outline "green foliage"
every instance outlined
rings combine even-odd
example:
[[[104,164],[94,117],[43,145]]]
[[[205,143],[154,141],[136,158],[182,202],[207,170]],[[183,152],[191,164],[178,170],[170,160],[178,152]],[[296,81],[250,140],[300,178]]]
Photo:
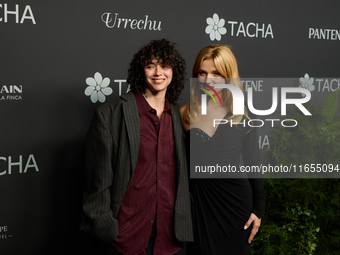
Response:
[[[276,254],[288,255],[311,254],[315,255],[340,254],[340,182],[338,178],[328,179],[301,179],[265,179],[266,205],[266,214],[262,221],[262,225],[259,232],[252,243],[252,254],[278,255]],[[299,125],[295,128],[282,128],[275,130],[275,134],[271,143],[270,153],[272,157],[271,165],[288,165],[292,164],[299,165],[308,163],[340,165],[340,117],[335,114],[338,99],[337,95],[339,89],[331,94],[321,106],[304,105],[313,115],[309,117],[302,115],[299,110],[295,111],[287,118],[297,120]]]
[[[284,165],[297,164],[309,164],[313,163],[320,164],[339,164],[340,146],[340,116],[335,115],[338,100],[337,96],[338,90],[330,94],[330,95],[321,106],[315,106],[308,103],[304,105],[312,114],[312,116],[305,116],[297,109],[287,118],[291,119],[295,119],[298,123],[297,127],[293,128],[282,128],[275,130],[275,134],[271,143],[271,148],[270,152],[276,163]]]
[[[257,246],[261,249],[261,254],[279,254],[286,255],[293,254],[291,255],[304,254],[316,254],[312,252],[316,251],[317,241],[317,234],[321,228],[316,227],[314,223],[316,216],[311,210],[302,207],[297,204],[294,206],[286,206],[285,210],[281,212],[282,225],[280,227],[276,224],[271,222],[266,223],[265,220],[258,238],[252,249],[258,251]],[[260,254],[255,252],[252,254]]]
[[[252,243],[252,254],[274,254],[290,255],[303,254],[340,254],[340,194],[340,183],[338,179],[265,179],[266,203],[266,214],[262,221],[262,225],[258,234]]]

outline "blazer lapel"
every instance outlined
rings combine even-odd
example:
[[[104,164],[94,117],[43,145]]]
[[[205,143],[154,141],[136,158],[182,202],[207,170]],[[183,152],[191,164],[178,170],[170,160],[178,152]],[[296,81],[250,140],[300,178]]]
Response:
[[[175,147],[175,157],[177,164],[177,170],[180,170],[183,162],[182,156],[184,155],[185,151],[183,151],[182,141],[183,139],[183,131],[180,114],[178,108],[173,104],[171,104],[172,116],[173,116],[172,120],[173,126],[173,131]]]
[[[134,171],[137,161],[139,149],[140,141],[140,123],[138,110],[136,101],[133,93],[131,91],[130,93],[123,95],[122,96],[122,97],[126,102],[123,103],[123,112],[127,130],[130,148],[132,172],[132,175]]]

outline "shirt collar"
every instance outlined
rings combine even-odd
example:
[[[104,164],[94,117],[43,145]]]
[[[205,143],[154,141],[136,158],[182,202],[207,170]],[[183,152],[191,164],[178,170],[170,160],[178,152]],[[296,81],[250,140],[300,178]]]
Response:
[[[142,94],[143,93],[136,93],[135,96],[138,108],[139,114],[141,116],[143,116],[149,112],[155,111],[156,110],[152,108]],[[169,101],[167,98],[165,98],[164,111],[168,111],[171,115],[172,113]]]

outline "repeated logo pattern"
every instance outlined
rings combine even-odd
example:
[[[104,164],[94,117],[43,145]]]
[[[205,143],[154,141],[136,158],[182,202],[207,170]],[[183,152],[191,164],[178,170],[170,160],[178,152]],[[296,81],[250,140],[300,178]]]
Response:
[[[315,90],[315,85],[313,85],[314,81],[314,78],[312,77],[308,77],[310,76],[306,73],[304,76],[299,79],[300,84],[299,87],[307,89],[312,92],[313,91]],[[305,97],[307,95],[303,94],[301,94]]]
[[[92,103],[96,103],[98,101],[102,103],[105,102],[106,98],[105,96],[111,95],[113,91],[112,88],[108,87],[110,83],[110,79],[106,77],[103,79],[102,75],[98,72],[96,72],[93,79],[91,76],[86,79],[86,83],[88,86],[85,90],[85,94],[86,96],[90,96]]]
[[[215,39],[218,41],[220,41],[223,35],[227,33],[227,29],[223,26],[225,25],[225,21],[223,18],[221,19],[220,20],[218,14],[214,13],[212,18],[207,18],[206,21],[208,25],[205,30],[205,34],[209,34],[211,41],[214,41]]]

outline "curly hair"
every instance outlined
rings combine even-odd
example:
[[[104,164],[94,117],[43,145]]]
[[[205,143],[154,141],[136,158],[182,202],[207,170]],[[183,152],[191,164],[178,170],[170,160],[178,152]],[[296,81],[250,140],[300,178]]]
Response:
[[[173,73],[171,82],[167,88],[166,94],[166,98],[171,102],[176,102],[180,94],[184,87],[185,78],[186,72],[185,73],[186,65],[185,60],[181,57],[179,53],[175,47],[175,44],[165,39],[159,40],[153,40],[147,45],[142,48],[134,55],[129,67],[127,81],[133,93],[145,93],[146,85],[145,75],[144,70],[145,64],[155,58],[156,60],[161,62],[172,67]]]

